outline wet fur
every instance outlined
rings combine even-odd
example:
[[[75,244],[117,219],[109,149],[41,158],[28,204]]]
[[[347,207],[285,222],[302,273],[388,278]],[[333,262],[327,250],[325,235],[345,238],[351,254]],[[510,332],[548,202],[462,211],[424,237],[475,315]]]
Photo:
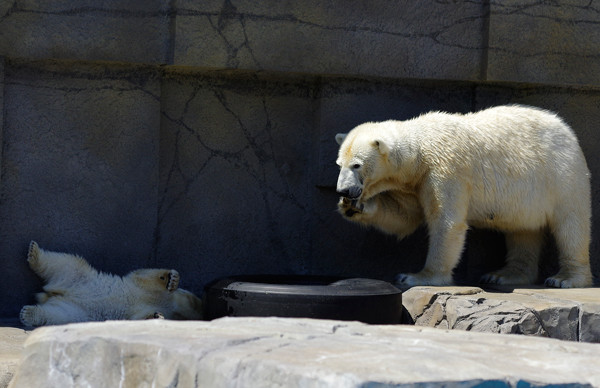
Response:
[[[560,272],[545,281],[549,287],[584,287],[592,284],[589,257],[591,220],[590,175],[582,151],[572,130],[556,114],[539,109],[514,105],[498,107],[467,115],[432,112],[411,120],[361,124],[347,134],[338,134],[336,138],[341,144],[337,161],[340,168],[338,191],[343,195],[338,204],[339,211],[348,220],[377,228],[402,238],[425,222],[429,231],[429,249],[424,269],[419,273],[397,275],[397,282],[402,285],[446,285],[452,283],[452,272],[460,259],[467,229],[471,226],[495,229],[505,232],[507,248],[506,267],[483,277],[482,282],[505,284],[530,284],[536,282],[539,256],[546,227],[554,234],[559,250]]]

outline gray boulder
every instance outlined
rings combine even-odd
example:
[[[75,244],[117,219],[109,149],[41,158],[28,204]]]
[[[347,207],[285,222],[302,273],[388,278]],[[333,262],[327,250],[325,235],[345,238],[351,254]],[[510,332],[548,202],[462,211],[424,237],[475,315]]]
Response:
[[[575,341],[592,342],[600,342],[600,299],[597,288],[573,289],[565,290],[544,288],[516,289],[501,288],[488,291],[475,287],[414,287],[403,293],[403,305],[416,325],[450,329],[458,329],[494,333],[504,333],[523,334]]]

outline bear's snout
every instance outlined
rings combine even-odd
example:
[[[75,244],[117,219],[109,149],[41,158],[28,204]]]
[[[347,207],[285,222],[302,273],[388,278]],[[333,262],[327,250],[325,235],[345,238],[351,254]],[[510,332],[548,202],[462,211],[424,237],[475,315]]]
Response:
[[[343,188],[337,188],[337,192],[340,196],[353,200],[358,199],[362,193],[362,189],[360,187],[354,186],[353,187]]]
[[[347,168],[342,168],[339,175],[336,188],[336,192],[340,195],[347,198],[352,199],[357,199],[361,196],[362,192],[362,186],[360,178],[357,172],[351,169]]]

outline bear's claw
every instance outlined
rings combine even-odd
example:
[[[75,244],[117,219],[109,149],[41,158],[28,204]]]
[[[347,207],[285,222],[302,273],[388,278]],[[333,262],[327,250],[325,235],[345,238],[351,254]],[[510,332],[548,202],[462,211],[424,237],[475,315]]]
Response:
[[[408,287],[419,286],[445,286],[452,285],[452,279],[451,275],[437,274],[431,274],[429,271],[424,273],[423,271],[418,273],[412,274],[405,274],[401,273],[396,276],[394,282],[398,286],[403,287],[410,286]]]
[[[174,269],[169,272],[169,276],[167,284],[167,290],[171,292],[176,290],[178,288],[180,277],[179,273],[175,270]]]
[[[482,284],[514,285],[520,285],[531,284],[535,282],[535,279],[528,276],[524,274],[520,274],[501,270],[496,272],[485,274],[480,278],[479,283]]]
[[[565,283],[565,286],[564,288],[568,288],[568,286],[566,283],[568,281],[564,280],[557,279],[551,278],[549,278],[545,280],[544,285],[547,287],[561,288],[563,287],[563,283]]]
[[[146,319],[165,319],[164,315],[161,312],[157,311],[152,314]]]
[[[46,322],[40,322],[37,316],[37,311],[38,307],[34,305],[25,305],[21,310],[19,314],[19,318],[22,324],[28,327],[41,326]]]
[[[544,283],[547,287],[565,288],[584,287],[589,287],[593,285],[593,278],[590,272],[585,270],[561,269],[558,273],[553,276],[547,278]]]
[[[501,278],[491,273],[489,273],[482,276],[481,277],[479,281],[480,284],[501,284]]]
[[[27,260],[30,264],[31,265],[35,265],[35,263],[37,263],[39,256],[39,248],[38,244],[34,241],[31,241],[29,247],[28,251]]]
[[[591,284],[587,281],[569,278],[550,277],[545,280],[544,284],[546,287],[561,288],[587,287]]]
[[[338,205],[340,210],[344,216],[350,218],[356,214],[362,213],[364,209],[364,204],[360,203],[355,199],[350,199],[346,197],[341,197]]]

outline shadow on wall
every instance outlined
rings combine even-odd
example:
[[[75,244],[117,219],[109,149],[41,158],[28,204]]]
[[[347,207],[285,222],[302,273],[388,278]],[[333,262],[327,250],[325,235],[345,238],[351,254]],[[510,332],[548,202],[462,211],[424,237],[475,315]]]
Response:
[[[515,101],[558,111],[577,132],[593,176],[600,175],[600,138],[593,123],[600,122],[600,91],[576,88],[533,87],[438,81],[402,81],[267,73],[202,71],[74,62],[8,60],[5,65],[3,146],[0,215],[2,268],[6,279],[0,286],[0,295],[4,295],[0,316],[16,316],[22,305],[30,304],[42,285],[26,266],[27,242],[34,239],[49,250],[82,253],[95,268],[122,275],[136,268],[175,268],[181,273],[181,287],[198,294],[209,281],[231,275],[264,273],[357,276],[391,280],[396,273],[419,270],[427,250],[427,234],[423,229],[401,242],[375,231],[361,229],[343,220],[336,211],[337,196],[334,189],[337,174],[335,133],[347,131],[364,120],[406,119],[431,110],[462,112]],[[504,253],[501,235],[473,229],[456,276],[458,282],[471,282],[489,269],[500,267]],[[591,246],[595,274],[600,272],[598,237]],[[592,179],[594,203],[599,186]]]

